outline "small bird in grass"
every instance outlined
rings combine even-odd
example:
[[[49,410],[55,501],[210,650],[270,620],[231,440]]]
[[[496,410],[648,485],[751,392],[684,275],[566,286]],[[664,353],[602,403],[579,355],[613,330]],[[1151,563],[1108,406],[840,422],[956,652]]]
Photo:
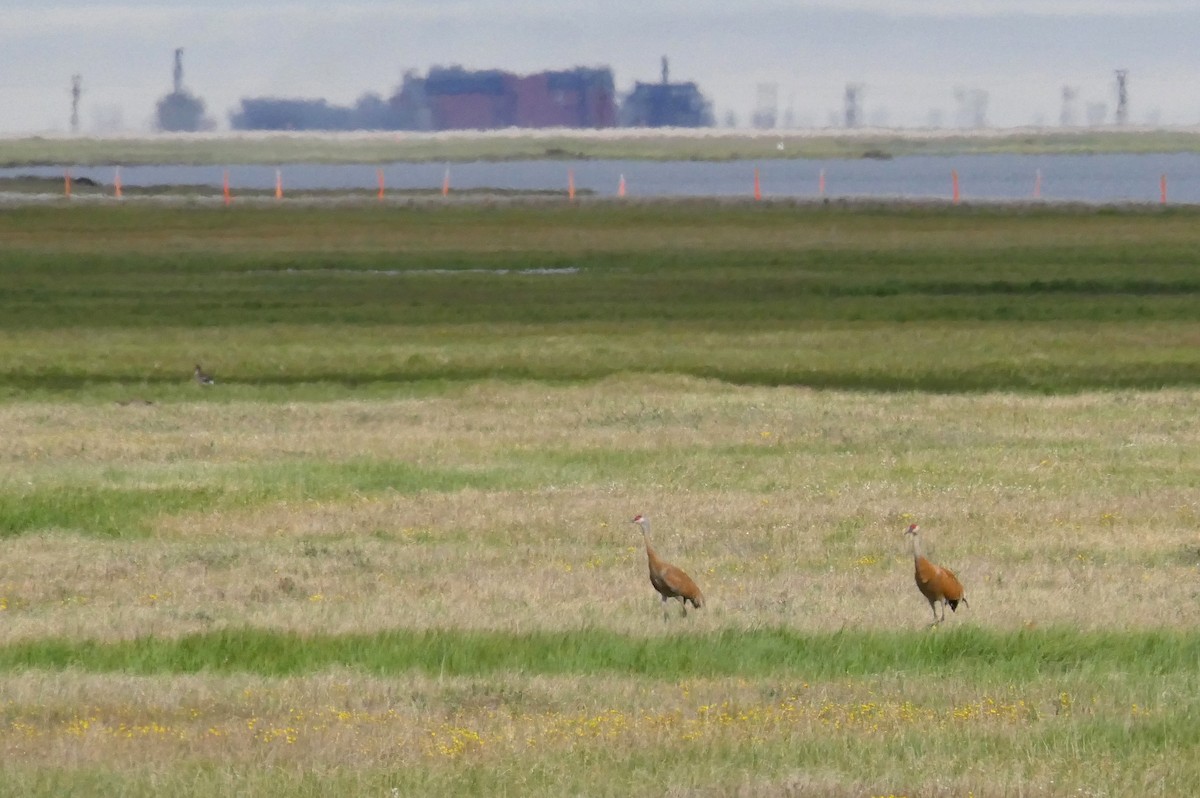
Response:
[[[212,376],[204,372],[199,364],[196,364],[194,370],[194,378],[199,385],[204,386],[209,386],[214,384],[215,382]]]
[[[911,538],[915,569],[915,580],[918,588],[930,604],[934,619],[931,626],[945,620],[945,605],[949,605],[952,611],[956,611],[959,602],[969,608],[962,584],[951,570],[930,562],[921,552],[918,524],[913,523],[907,528],[905,535]],[[942,605],[941,617],[938,616],[937,605],[940,601]]]
[[[665,619],[667,615],[666,604],[669,598],[677,598],[681,600],[683,617],[687,615],[687,605],[689,601],[696,609],[703,608],[704,599],[701,591],[692,579],[683,571],[677,567],[661,560],[652,547],[649,540],[649,521],[641,513],[630,521],[641,527],[648,560],[650,581],[661,597]]]

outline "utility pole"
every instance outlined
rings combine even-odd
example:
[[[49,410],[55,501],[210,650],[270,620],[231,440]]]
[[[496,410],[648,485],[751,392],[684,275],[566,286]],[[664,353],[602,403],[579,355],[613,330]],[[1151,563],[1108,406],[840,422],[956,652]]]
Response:
[[[1122,125],[1126,124],[1128,118],[1127,69],[1117,69],[1115,72],[1116,78],[1117,90],[1116,125]]]
[[[80,73],[72,75],[72,85],[71,92],[72,100],[70,122],[70,129],[72,134],[78,134],[79,130],[79,106],[82,90]]]
[[[845,88],[844,103],[844,126],[849,129],[857,128],[861,123],[861,109],[860,105],[863,86],[862,84],[848,83]]]

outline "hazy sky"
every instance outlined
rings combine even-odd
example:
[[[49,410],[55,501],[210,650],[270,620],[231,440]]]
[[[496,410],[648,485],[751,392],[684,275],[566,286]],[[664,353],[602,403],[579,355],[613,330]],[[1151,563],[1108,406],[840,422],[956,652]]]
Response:
[[[955,125],[959,119],[956,88],[988,92],[987,121],[996,126],[1059,123],[1063,85],[1078,89],[1077,119],[1103,105],[1110,121],[1116,104],[1114,68],[1129,69],[1130,122],[1200,125],[1200,0],[649,0],[213,0],[3,0],[0,28],[0,135],[69,130],[71,75],[82,74],[81,129],[86,133],[150,131],[156,101],[171,90],[174,48],[184,47],[185,87],[203,100],[221,130],[243,96],[319,97],[348,105],[365,92],[390,96],[407,68],[424,72],[433,65],[497,68],[523,73],[580,66],[610,66],[622,94],[637,81],[658,81],[661,56],[669,56],[673,81],[695,80],[714,105],[719,123],[732,114],[747,126],[762,84],[777,86],[779,116],[802,126],[825,126],[840,116],[846,83],[861,83],[865,122],[893,126]]]

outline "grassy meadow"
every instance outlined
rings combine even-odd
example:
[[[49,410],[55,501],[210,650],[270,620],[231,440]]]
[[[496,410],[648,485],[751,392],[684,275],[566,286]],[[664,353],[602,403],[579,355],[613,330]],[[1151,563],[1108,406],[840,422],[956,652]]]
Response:
[[[28,795],[952,796],[1189,795],[1200,774],[1200,209],[609,201],[236,203],[231,208],[151,202],[7,204],[0,218],[0,793]],[[970,602],[933,629],[901,532],[919,521],[928,555],[958,572]],[[637,513],[647,514],[658,553],[688,571],[705,591],[705,608],[666,616],[647,578]],[[217,380],[204,388],[190,378],[197,362]]]
[[[751,131],[740,129],[623,129],[591,130],[500,130],[494,131],[321,133],[236,132],[99,137],[62,135],[0,138],[0,167],[47,165],[229,164],[446,162],[484,160],[569,159],[710,160],[799,158],[842,158],[1011,153],[1031,154],[1164,153],[1200,151],[1200,130],[1189,128],[1140,129],[1130,128],[1030,128],[978,130],[794,129]]]

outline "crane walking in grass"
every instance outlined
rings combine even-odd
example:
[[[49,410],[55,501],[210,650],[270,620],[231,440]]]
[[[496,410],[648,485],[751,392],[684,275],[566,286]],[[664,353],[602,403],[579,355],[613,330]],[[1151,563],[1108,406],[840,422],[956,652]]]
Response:
[[[934,618],[931,627],[945,620],[945,608],[947,603],[955,613],[959,602],[969,608],[962,585],[952,571],[931,562],[922,555],[919,536],[919,526],[913,522],[904,534],[910,536],[915,568],[915,579],[917,587],[929,602]],[[938,616],[937,607],[938,602],[942,603],[941,617]]]
[[[667,615],[667,601],[672,598],[680,599],[682,606],[682,614],[686,617],[688,601],[697,609],[703,607],[703,595],[693,580],[681,569],[660,559],[650,544],[649,535],[649,521],[640,513],[630,521],[641,527],[648,560],[650,581],[661,597],[665,619]]]
[[[197,383],[202,386],[209,386],[213,385],[215,381],[212,376],[204,372],[199,364],[196,364],[194,370],[194,378]]]

